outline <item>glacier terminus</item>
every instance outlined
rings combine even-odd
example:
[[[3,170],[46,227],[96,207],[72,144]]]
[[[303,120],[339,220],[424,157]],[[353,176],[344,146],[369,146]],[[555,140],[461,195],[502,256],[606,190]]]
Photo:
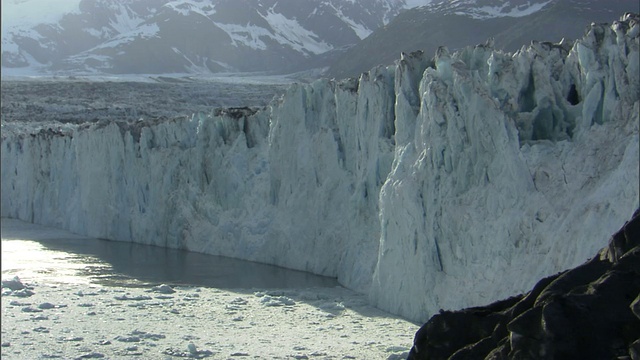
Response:
[[[451,52],[443,47],[436,54],[406,53],[392,66],[374,68],[357,78],[295,84],[263,109],[231,108],[180,118],[136,122],[108,121],[82,124],[3,122],[1,149],[1,215],[65,229],[85,236],[143,243],[250,260],[336,277],[343,286],[368,294],[372,305],[415,321],[423,321],[440,310],[480,305],[529,289],[540,278],[581,263],[603,246],[601,241],[619,228],[639,204],[639,165],[638,130],[640,106],[639,43],[640,26],[637,15],[628,14],[612,24],[592,24],[581,40],[557,43],[535,42],[512,54],[493,49],[491,42]]]

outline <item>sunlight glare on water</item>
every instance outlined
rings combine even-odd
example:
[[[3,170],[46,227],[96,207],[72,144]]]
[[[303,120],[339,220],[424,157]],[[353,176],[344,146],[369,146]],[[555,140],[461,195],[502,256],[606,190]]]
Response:
[[[29,282],[37,280],[49,283],[82,284],[89,284],[89,278],[78,276],[78,272],[86,267],[86,260],[95,260],[94,266],[99,266],[108,267],[104,264],[100,265],[97,259],[84,259],[81,262],[78,255],[61,251],[53,251],[48,249],[36,241],[28,240],[8,240],[2,239],[2,254],[1,261],[2,275],[3,279],[15,276],[19,276],[21,280]]]
[[[336,279],[259,263],[134,243],[102,240],[80,236],[58,229],[31,224],[16,220],[2,218],[2,279],[18,276],[22,281],[58,284],[91,284],[109,286],[137,287],[163,283],[179,285],[194,285],[229,289],[238,288],[281,288],[304,287],[329,287],[338,286]]]

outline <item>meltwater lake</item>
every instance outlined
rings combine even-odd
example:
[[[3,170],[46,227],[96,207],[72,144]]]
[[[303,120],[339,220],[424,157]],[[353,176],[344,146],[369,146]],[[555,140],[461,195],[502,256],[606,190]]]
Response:
[[[269,265],[223,257],[128,242],[110,241],[84,237],[61,230],[37,225],[13,219],[1,218],[2,279],[6,279],[17,275],[21,280],[26,282],[73,283],[95,284],[104,286],[135,287],[163,284],[207,287],[225,289],[331,287],[339,286],[335,279]]]

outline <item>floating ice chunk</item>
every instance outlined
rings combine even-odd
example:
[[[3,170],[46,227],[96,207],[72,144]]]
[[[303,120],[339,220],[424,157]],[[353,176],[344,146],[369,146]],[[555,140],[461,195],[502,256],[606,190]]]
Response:
[[[151,300],[152,298],[148,296],[143,295],[135,296],[129,296],[125,294],[126,295],[118,296],[113,297],[117,300],[128,301],[134,301]]]
[[[25,288],[26,289],[16,290],[18,291],[14,291],[9,295],[20,297],[29,297],[35,294],[34,292],[30,290]]]
[[[153,287],[151,291],[161,293],[165,294],[169,294],[177,292],[170,286],[165,284],[161,284],[161,285]]]
[[[282,296],[274,298],[270,296],[266,295],[262,297],[261,302],[264,306],[288,306],[295,305],[295,301],[285,296]]]
[[[56,306],[50,303],[46,302],[39,305],[38,306],[39,309],[43,309],[43,310],[47,309],[51,309],[56,307]]]
[[[33,313],[42,312],[42,310],[35,308],[31,306],[29,306],[22,308],[21,312],[26,312]]]
[[[83,359],[100,358],[104,358],[105,356],[104,354],[96,352],[91,352],[82,355],[77,358],[79,359]]]
[[[8,280],[2,280],[2,288],[8,288],[15,291],[16,290],[21,290],[25,288],[25,286],[20,280],[18,276],[14,276],[12,279]]]
[[[141,338],[137,336],[118,336],[114,339],[121,342],[129,343],[132,342],[140,342],[141,340]]]
[[[230,301],[230,304],[239,305],[247,305],[248,303],[249,302],[245,299],[240,297],[237,297]]]

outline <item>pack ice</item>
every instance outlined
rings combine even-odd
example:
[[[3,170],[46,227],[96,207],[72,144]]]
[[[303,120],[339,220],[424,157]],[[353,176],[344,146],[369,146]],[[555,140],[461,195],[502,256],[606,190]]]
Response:
[[[263,262],[335,277],[347,287],[367,293],[375,306],[420,322],[441,309],[455,309],[484,304],[531,288],[537,279],[579,264],[604,245],[600,242],[620,227],[638,205],[639,163],[638,132],[640,95],[638,17],[628,14],[612,25],[593,24],[577,42],[533,43],[512,55],[494,50],[490,42],[451,53],[441,47],[436,55],[406,54],[393,66],[375,68],[355,79],[296,84],[264,110],[223,109],[186,118],[128,123],[116,121],[82,125],[4,122],[2,126],[1,215],[58,227],[88,236],[144,243]]]

